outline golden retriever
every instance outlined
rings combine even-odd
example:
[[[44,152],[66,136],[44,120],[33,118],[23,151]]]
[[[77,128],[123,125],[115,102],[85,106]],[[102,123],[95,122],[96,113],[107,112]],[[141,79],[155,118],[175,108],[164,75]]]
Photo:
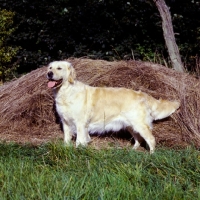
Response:
[[[157,100],[145,93],[124,88],[102,87],[92,87],[76,80],[76,74],[72,64],[66,61],[54,61],[49,64],[47,73],[48,83],[48,87],[53,88],[55,98],[56,108],[62,122],[64,134],[64,142],[69,144],[74,134],[76,134],[76,146],[80,145],[86,145],[91,141],[89,133],[98,133],[100,134],[104,132],[111,131],[117,132],[121,129],[127,128],[134,138],[135,142],[133,148],[137,149],[144,137],[150,149],[150,153],[153,153],[155,149],[155,139],[152,133],[152,121],[155,120],[166,118],[178,109],[180,105],[179,102],[173,102],[161,99]]]

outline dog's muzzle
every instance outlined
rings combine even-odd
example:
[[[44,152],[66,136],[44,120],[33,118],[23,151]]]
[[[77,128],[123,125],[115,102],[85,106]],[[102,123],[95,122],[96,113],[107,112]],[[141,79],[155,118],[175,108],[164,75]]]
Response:
[[[61,86],[63,79],[55,80],[53,78],[54,75],[52,71],[50,71],[47,73],[47,77],[49,81],[48,82],[48,87],[51,88],[56,88],[60,86]]]
[[[53,77],[53,72],[51,71],[50,70],[47,74],[47,78],[50,79],[54,78]]]

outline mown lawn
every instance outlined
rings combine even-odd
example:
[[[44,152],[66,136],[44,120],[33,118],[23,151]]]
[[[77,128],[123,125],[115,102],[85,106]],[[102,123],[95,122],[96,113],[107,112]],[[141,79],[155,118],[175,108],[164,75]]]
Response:
[[[128,199],[133,200],[157,200],[165,200],[200,199],[200,153],[192,147],[184,150],[173,150],[161,148],[157,148],[155,153],[152,155],[142,152],[136,152],[130,149],[119,149],[115,148],[98,150],[89,147],[85,148],[64,147],[61,143],[51,143],[35,147],[29,145],[23,146],[15,144],[10,144],[0,143],[0,200],[26,200],[30,199],[39,200],[58,200],[74,200],[78,199],[95,200],[124,200]]]

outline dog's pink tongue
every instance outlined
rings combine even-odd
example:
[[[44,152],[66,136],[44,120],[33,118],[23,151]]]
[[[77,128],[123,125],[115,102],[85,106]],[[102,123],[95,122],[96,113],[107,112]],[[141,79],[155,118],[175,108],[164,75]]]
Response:
[[[48,83],[48,87],[51,88],[52,88],[56,85],[56,81],[49,81]]]

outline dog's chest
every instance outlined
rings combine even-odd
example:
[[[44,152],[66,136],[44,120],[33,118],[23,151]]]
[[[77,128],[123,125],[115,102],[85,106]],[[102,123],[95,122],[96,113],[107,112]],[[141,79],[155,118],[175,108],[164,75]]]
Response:
[[[73,105],[74,104],[69,101],[60,99],[56,99],[56,109],[58,113],[61,118],[65,118],[67,121],[67,118],[70,118],[71,114],[69,113],[73,113],[73,108],[72,110]]]
[[[60,117],[68,121],[69,120],[75,118],[80,115],[80,112],[82,112],[83,104],[83,102],[79,100],[80,99],[73,95],[76,95],[75,94],[71,95],[58,95],[55,99],[56,105],[56,109]]]

